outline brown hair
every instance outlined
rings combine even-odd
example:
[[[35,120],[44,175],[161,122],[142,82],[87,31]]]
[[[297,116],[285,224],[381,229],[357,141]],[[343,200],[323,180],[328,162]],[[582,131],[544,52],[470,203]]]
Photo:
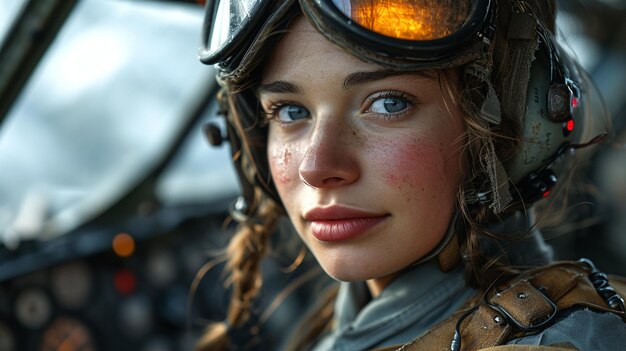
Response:
[[[260,111],[253,92],[263,66],[260,60],[257,69],[244,79],[226,83],[223,97],[227,107],[228,119],[240,139],[234,158],[239,163],[246,178],[253,190],[248,202],[248,216],[239,219],[239,228],[226,249],[228,259],[226,268],[230,275],[227,282],[232,286],[233,291],[225,321],[210,324],[196,346],[197,351],[229,349],[228,329],[240,327],[248,320],[252,301],[261,287],[260,262],[268,251],[268,239],[274,231],[278,219],[284,212],[280,205],[267,194],[267,187],[258,185],[270,177],[265,174],[259,174],[255,164],[260,161],[254,150],[265,147],[265,132],[259,121]],[[453,69],[439,72],[440,89],[448,101],[462,108],[466,130],[463,142],[463,161],[466,180],[458,190],[457,207],[465,228],[465,234],[460,243],[465,269],[467,285],[484,288],[500,275],[511,270],[504,257],[487,257],[481,252],[480,237],[495,237],[485,229],[485,225],[496,219],[492,211],[485,206],[475,206],[468,203],[466,193],[468,189],[477,187],[484,177],[484,167],[481,162],[488,144],[493,143],[497,156],[504,161],[515,153],[518,146],[521,127],[516,119],[504,114],[502,123],[495,128],[487,124],[479,115],[480,107],[487,94],[484,82],[467,76],[462,76],[462,66]],[[299,333],[289,349],[302,349],[322,332],[331,318],[334,295],[330,292],[307,321],[306,332]],[[555,2],[551,0],[528,0],[522,2],[531,8],[546,28],[553,33],[555,22]],[[494,82],[496,90],[501,89],[503,66],[508,64],[495,53],[494,58]],[[506,28],[506,19],[499,17],[496,37],[506,46],[506,38],[502,28]],[[515,0],[498,0],[499,7],[511,7]],[[460,87],[452,81],[451,76],[459,77],[463,83]],[[268,42],[274,43],[275,37]]]

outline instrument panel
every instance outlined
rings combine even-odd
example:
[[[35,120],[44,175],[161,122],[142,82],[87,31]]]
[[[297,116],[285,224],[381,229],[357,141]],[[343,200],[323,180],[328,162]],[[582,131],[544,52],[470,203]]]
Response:
[[[121,233],[111,233],[110,246],[87,256],[72,258],[72,241],[65,238],[58,243],[26,244],[24,250],[36,248],[40,250],[56,251],[60,261],[55,264],[43,263],[38,269],[0,281],[0,351],[60,350],[67,351],[137,350],[142,351],[192,350],[195,339],[202,330],[202,322],[198,323],[199,315],[203,320],[223,318],[221,297],[214,286],[218,281],[218,272],[209,272],[200,285],[195,295],[189,293],[191,284],[199,270],[210,258],[209,254],[225,242],[231,230],[222,225],[225,213],[204,217],[188,218],[165,233],[123,233],[134,245],[132,252],[119,250],[114,243]],[[4,258],[3,266],[8,267],[11,261]]]

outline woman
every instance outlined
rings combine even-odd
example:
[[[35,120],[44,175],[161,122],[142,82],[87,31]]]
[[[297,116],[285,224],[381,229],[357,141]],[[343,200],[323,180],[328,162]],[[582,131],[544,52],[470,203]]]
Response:
[[[198,349],[227,349],[250,316],[249,306],[260,286],[259,263],[278,218],[285,213],[326,274],[343,283],[338,292],[312,311],[293,340],[292,349],[337,350],[394,349],[430,350],[435,349],[472,350],[507,344],[547,345],[583,349],[619,349],[626,339],[623,299],[589,261],[563,263],[529,270],[550,260],[534,228],[529,209],[539,199],[548,197],[568,164],[562,160],[571,151],[603,140],[607,133],[589,118],[598,97],[575,63],[559,50],[553,40],[555,5],[550,1],[304,1],[210,2],[207,7],[205,63],[217,64],[234,160],[242,182],[243,194],[232,215],[242,225],[228,248],[233,294],[226,321],[210,325]],[[334,315],[324,317],[322,312],[334,303]]]

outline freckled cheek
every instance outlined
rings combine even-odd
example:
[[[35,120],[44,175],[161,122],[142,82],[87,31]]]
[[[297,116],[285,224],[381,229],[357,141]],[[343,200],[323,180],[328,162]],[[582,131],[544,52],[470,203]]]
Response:
[[[272,178],[279,191],[282,192],[281,189],[288,189],[296,185],[299,181],[299,176],[298,172],[300,163],[303,155],[301,151],[302,149],[298,143],[270,142],[268,145],[268,161]]]
[[[379,166],[389,184],[400,190],[421,191],[425,191],[427,187],[439,186],[448,179],[445,151],[443,146],[413,141],[409,142],[397,141],[396,142],[382,143],[382,147],[378,148],[376,157],[379,161]]]
[[[290,145],[279,145],[276,143],[271,143],[268,149],[268,160],[272,177],[277,186],[283,185],[286,186],[292,181],[292,177],[290,171],[292,155],[292,151]]]

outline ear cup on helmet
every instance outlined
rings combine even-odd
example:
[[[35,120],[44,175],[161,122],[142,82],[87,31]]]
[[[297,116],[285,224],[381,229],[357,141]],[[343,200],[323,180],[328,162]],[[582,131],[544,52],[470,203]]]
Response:
[[[563,174],[570,163],[562,162],[562,158],[569,156],[567,151],[572,150],[590,142],[607,133],[607,125],[602,120],[603,108],[592,82],[586,77],[581,75],[577,65],[565,52],[556,45],[548,47],[539,47],[536,58],[532,64],[527,92],[526,109],[522,124],[521,142],[516,155],[505,163],[505,168],[511,181],[515,186],[511,193],[519,197],[528,204],[548,195],[556,183],[559,176]],[[554,78],[555,74],[564,76]]]

